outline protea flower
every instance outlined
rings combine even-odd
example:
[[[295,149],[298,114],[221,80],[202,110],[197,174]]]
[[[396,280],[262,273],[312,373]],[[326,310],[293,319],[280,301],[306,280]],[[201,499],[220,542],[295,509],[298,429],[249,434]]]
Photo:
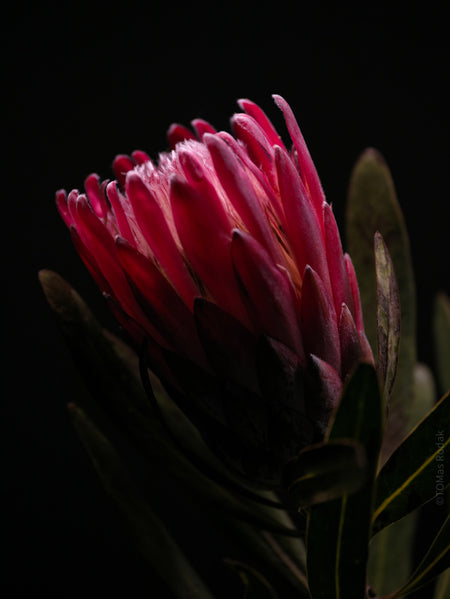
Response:
[[[321,439],[346,377],[359,362],[373,359],[365,335],[357,282],[350,257],[343,253],[339,233],[330,205],[326,203],[320,181],[292,111],[284,99],[273,96],[283,113],[294,147],[287,149],[264,112],[248,99],[238,102],[243,111],[230,119],[235,137],[199,119],[192,121],[193,132],[180,125],[171,125],[168,135],[173,151],[161,154],[156,165],[141,151],[116,157],[113,167],[118,181],[102,181],[94,173],[85,180],[85,193],[57,191],[57,207],[70,230],[77,250],[124,328],[130,333],[138,348],[146,347],[149,364],[174,399],[197,426],[209,446],[237,472],[253,480],[271,485],[279,483],[284,465],[306,445]]]

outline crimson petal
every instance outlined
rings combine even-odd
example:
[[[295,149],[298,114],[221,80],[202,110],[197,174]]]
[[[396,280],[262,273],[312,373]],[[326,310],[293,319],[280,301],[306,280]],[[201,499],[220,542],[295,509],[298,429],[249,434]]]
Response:
[[[106,190],[107,196],[110,202],[116,218],[120,234],[132,244],[134,241],[134,237],[129,224],[129,219],[125,213],[123,205],[124,203],[120,196],[121,195],[116,181],[112,181],[107,185]]]
[[[137,296],[140,303],[145,304],[145,313],[149,315],[151,323],[165,341],[168,348],[176,348],[180,353],[188,355],[198,363],[204,364],[204,356],[199,344],[192,314],[186,305],[154,263],[141,254],[121,238],[116,238],[116,246],[119,259],[133,286],[138,292]]]
[[[231,248],[232,259],[238,278],[242,285],[249,314],[259,331],[281,341],[297,353],[300,361],[305,360],[296,309],[297,303],[296,293],[292,283],[286,271],[275,264],[271,259],[265,248],[249,235],[239,230],[234,230]]]
[[[322,207],[325,198],[319,178],[310,154],[292,110],[287,102],[280,95],[273,95],[275,102],[282,112],[285,119],[288,130],[297,152],[297,157],[300,169],[300,173],[313,203],[316,212],[319,218],[321,217]]]
[[[118,260],[114,240],[93,211],[84,195],[80,195],[76,200],[75,213],[75,220],[77,231],[81,239],[89,252],[93,256],[100,270],[118,301],[123,305],[126,312],[136,320],[145,322],[146,318],[135,299]]]
[[[206,121],[202,119],[194,119],[191,124],[199,140],[202,140],[204,134],[209,133],[213,134],[216,133],[216,129],[212,125]]]
[[[315,355],[329,364],[340,374],[340,342],[335,312],[331,297],[327,295],[325,288],[319,276],[311,267],[307,266],[304,273],[301,300],[301,322],[305,351]]]
[[[253,161],[268,177],[272,187],[276,187],[276,176],[274,162],[274,152],[264,132],[255,120],[247,114],[235,114],[231,120],[232,127],[235,134],[245,145],[250,156]]]
[[[341,344],[342,368],[342,375],[343,379],[352,372],[352,371],[363,357],[359,335],[351,313],[345,302],[342,306],[339,323],[339,333]]]
[[[139,165],[143,164],[150,161],[151,162],[150,158],[147,153],[144,152],[140,150],[136,150],[132,152],[132,157],[136,164]]]
[[[104,193],[104,188],[101,184],[100,177],[94,173],[86,177],[84,185],[89,202],[99,218],[104,218],[108,212],[108,207]]]
[[[340,314],[342,303],[346,303],[352,314],[355,314],[354,304],[347,273],[340,237],[335,218],[333,216],[331,207],[326,203],[324,203],[324,225],[326,248],[326,252],[335,306],[336,314]]]
[[[240,299],[238,289],[236,284],[230,255],[231,233],[231,224],[215,191],[201,175],[199,169],[199,165],[191,164],[190,177],[197,180],[199,191],[193,188],[187,181],[176,175],[172,177],[170,184],[170,196],[174,219],[178,234],[189,261],[207,289],[222,306],[245,324],[249,323],[244,307]]]
[[[279,135],[270,120],[259,106],[247,99],[241,99],[237,102],[239,106],[258,123],[265,133],[272,146],[275,145],[279,145],[285,149],[282,141]]]
[[[56,205],[59,213],[68,228],[70,228],[74,221],[68,207],[68,202],[66,190],[62,189],[56,192],[55,197]],[[75,193],[78,193],[77,189]]]
[[[306,395],[308,406],[308,413],[314,422],[318,425],[321,437],[326,433],[330,417],[338,402],[341,395],[343,386],[342,381],[338,373],[332,366],[315,355],[311,355],[310,358],[312,366],[311,375],[309,383],[311,387],[312,392]]]
[[[126,191],[141,231],[151,250],[182,298],[189,307],[193,306],[194,299],[198,291],[189,273],[167,223],[166,219],[158,202],[150,189],[136,172],[131,172],[127,175],[126,184]]]
[[[275,156],[280,192],[285,212],[285,216],[288,238],[297,260],[297,265],[301,274],[307,265],[311,266],[320,276],[328,292],[331,292],[331,285],[326,254],[320,225],[316,214],[312,208],[308,195],[300,177],[288,154],[278,145],[275,149]]]
[[[135,163],[129,155],[121,154],[116,156],[113,162],[113,169],[116,177],[121,188],[123,189],[125,185],[126,174],[130,171],[134,169]]]
[[[252,185],[242,164],[224,140],[218,135],[205,134],[204,140],[209,150],[219,179],[224,189],[236,210],[243,220],[250,233],[262,244],[273,257],[279,259],[280,253],[276,245],[263,209],[255,189]]]
[[[181,142],[187,140],[191,140],[195,139],[195,135],[189,129],[182,125],[177,123],[173,123],[170,127],[167,133],[168,140],[170,145],[172,149],[175,149],[176,145]]]

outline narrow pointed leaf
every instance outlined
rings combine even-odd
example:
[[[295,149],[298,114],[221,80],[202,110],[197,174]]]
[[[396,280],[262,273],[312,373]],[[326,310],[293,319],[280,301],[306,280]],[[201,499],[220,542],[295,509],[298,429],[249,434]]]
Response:
[[[388,250],[380,233],[376,232],[374,241],[375,253],[375,261],[377,284],[377,322],[378,344],[378,370],[384,385],[384,399],[389,401],[395,379],[397,368],[400,337],[400,322],[401,318],[400,311],[399,294],[393,266]]]
[[[135,368],[118,353],[118,345],[114,343],[112,336],[106,336],[105,332],[81,297],[62,277],[52,271],[44,270],[39,273],[39,278],[49,305],[52,310],[75,363],[88,389],[100,404],[110,411],[121,410],[141,420],[141,426],[146,426],[151,413]]]
[[[213,599],[212,595],[186,558],[167,530],[140,494],[127,472],[118,454],[110,443],[81,409],[72,404],[70,411],[75,428],[89,455],[106,491],[113,499],[127,520],[143,555],[155,571],[160,575],[176,597],[195,599]]]
[[[247,564],[231,559],[225,559],[224,561],[230,568],[236,572],[243,584],[244,588],[242,599],[277,599],[278,596],[271,585],[262,574]]]
[[[290,464],[288,470],[285,474],[289,498],[297,510],[314,504],[326,502],[355,492],[364,484],[367,474],[367,463],[364,449],[358,442],[348,439],[343,439],[319,444],[308,447],[300,452],[299,456]]]
[[[444,458],[444,452],[450,441],[450,392],[438,402],[434,408],[416,427],[408,436],[397,450],[391,456],[378,475],[375,508],[373,516],[373,531],[376,532],[406,515],[435,496],[437,475],[443,489],[450,483],[450,474],[447,469],[442,468],[442,476],[439,470],[439,465]]]
[[[443,293],[439,293],[435,299],[433,322],[434,341],[435,351],[435,357],[439,383],[442,391],[447,392],[450,388],[450,299]]]
[[[416,311],[415,288],[409,240],[400,206],[397,200],[394,184],[388,168],[382,156],[375,149],[368,149],[363,154],[355,166],[351,176],[346,214],[347,249],[352,258],[357,274],[364,316],[365,330],[371,347],[375,350],[377,342],[377,297],[373,241],[375,231],[380,232],[389,250],[396,274],[400,297],[401,313],[401,339],[396,378],[391,397],[389,417],[386,428],[386,437],[390,442],[383,447],[383,462],[407,433],[407,425],[409,405],[412,392],[413,370],[416,360]]]
[[[339,599],[360,599],[364,597],[366,586],[366,567],[371,524],[371,516],[374,481],[381,439],[381,397],[376,373],[373,367],[363,363],[358,367],[344,392],[340,403],[330,425],[327,440],[350,438],[361,444],[365,449],[367,461],[367,478],[360,490],[353,494],[310,508],[307,532],[307,559],[308,579],[311,593],[314,598]]]
[[[424,557],[406,585],[391,595],[390,594],[389,599],[395,599],[411,593],[424,586],[448,568],[450,568],[450,515],[448,515],[433,542]]]

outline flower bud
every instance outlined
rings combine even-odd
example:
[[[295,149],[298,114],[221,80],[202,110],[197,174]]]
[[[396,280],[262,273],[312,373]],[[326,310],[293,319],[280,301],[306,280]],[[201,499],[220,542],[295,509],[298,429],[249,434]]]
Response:
[[[360,361],[374,361],[364,333],[358,286],[350,257],[344,254],[332,209],[326,202],[315,167],[289,105],[279,95],[274,98],[283,113],[293,146],[287,149],[270,121],[260,108],[248,100],[239,101],[244,112],[232,117],[234,137],[199,119],[193,121],[193,132],[178,124],[169,129],[172,152],[161,154],[156,165],[142,152],[118,156],[113,163],[117,182],[101,182],[97,175],[90,175],[85,181],[85,193],[57,191],[57,205],[79,253],[116,315],[139,349],[146,346],[149,364],[174,399],[199,429],[209,447],[236,472],[250,480],[270,486],[278,486],[284,465],[307,445],[321,440],[345,380]]]

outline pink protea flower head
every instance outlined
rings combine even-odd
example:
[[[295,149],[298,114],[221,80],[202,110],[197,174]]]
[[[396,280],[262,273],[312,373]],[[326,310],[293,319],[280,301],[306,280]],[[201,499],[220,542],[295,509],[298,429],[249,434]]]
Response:
[[[198,427],[208,444],[237,471],[259,482],[278,484],[284,464],[306,445],[321,439],[345,379],[360,360],[373,361],[365,335],[357,282],[350,257],[343,253],[339,233],[330,205],[326,203],[318,176],[291,108],[281,96],[273,96],[283,114],[294,147],[287,148],[263,111],[248,99],[239,101],[242,111],[231,118],[234,135],[217,131],[203,120],[193,120],[193,132],[180,125],[172,125],[168,134],[173,151],[161,154],[156,165],[142,151],[116,157],[113,167],[118,181],[102,182],[94,173],[85,180],[85,193],[57,191],[56,198],[59,211],[70,230],[77,250],[120,321],[140,348],[145,340],[150,365],[177,402]]]

